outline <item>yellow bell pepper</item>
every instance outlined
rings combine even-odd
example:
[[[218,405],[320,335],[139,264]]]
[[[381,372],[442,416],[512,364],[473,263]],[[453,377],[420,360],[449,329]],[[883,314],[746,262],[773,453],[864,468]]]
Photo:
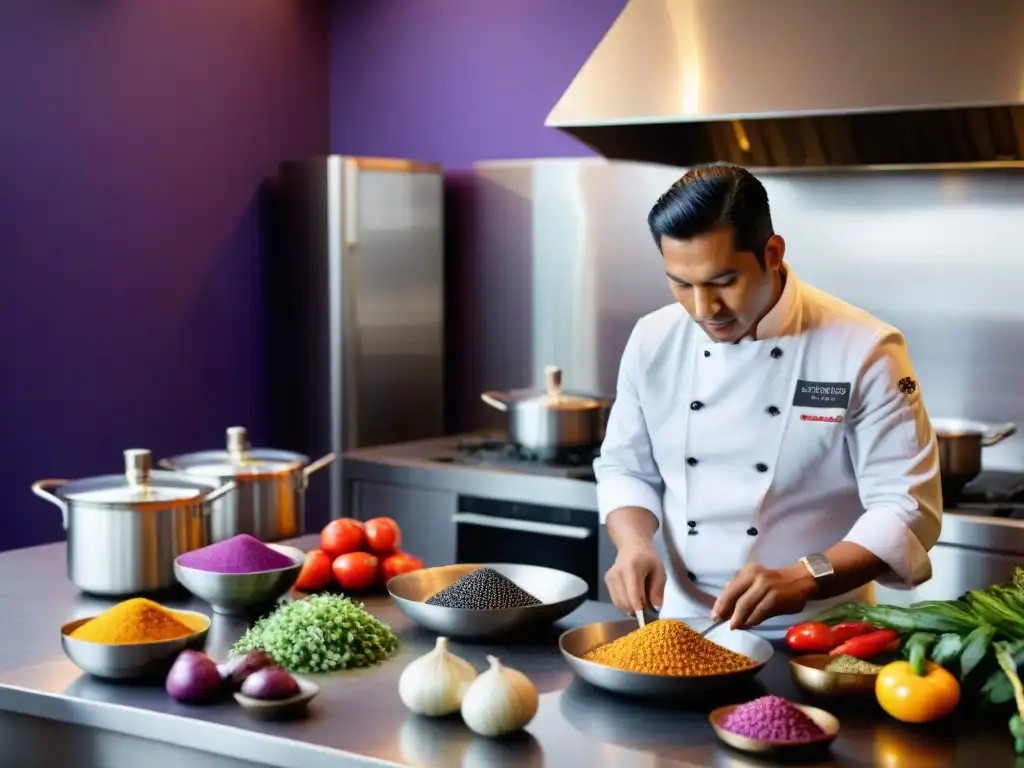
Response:
[[[898,720],[909,723],[926,723],[945,717],[955,709],[960,699],[960,687],[955,677],[942,667],[925,660],[923,648],[916,646],[911,653],[909,661],[895,661],[882,668],[878,674],[875,690],[878,702],[884,711]]]

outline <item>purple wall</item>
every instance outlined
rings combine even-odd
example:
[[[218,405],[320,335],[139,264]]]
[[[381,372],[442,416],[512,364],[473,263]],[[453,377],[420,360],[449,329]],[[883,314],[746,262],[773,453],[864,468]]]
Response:
[[[0,6],[0,169],[0,476],[6,499],[0,514],[0,550],[62,537],[58,510],[29,495],[29,482],[44,476],[73,477],[121,471],[123,448],[149,447],[158,455],[220,445],[226,425],[242,423],[260,440],[268,422],[265,382],[260,184],[283,158],[326,152],[328,145],[328,13],[326,4],[309,0],[132,0],[128,2],[65,0],[5,0]]]
[[[591,155],[589,148],[543,124],[546,116],[626,4],[624,0],[515,0],[510,2],[390,0],[349,0],[333,5],[331,29],[331,151],[346,154],[402,156],[441,162],[447,169],[446,187],[448,404],[449,426],[455,432],[503,423],[501,416],[477,407],[472,351],[479,346],[472,337],[480,334],[480,302],[494,300],[493,296],[480,296],[479,286],[501,282],[504,293],[500,300],[517,307],[529,301],[528,266],[496,262],[508,254],[474,252],[473,182],[469,169],[478,160]],[[524,335],[515,352],[527,350],[530,339]],[[494,387],[521,386],[526,382],[494,382]]]
[[[331,150],[338,153],[405,156],[442,163],[449,169],[467,169],[477,160],[564,156],[591,154],[583,145],[544,124],[545,117],[625,5],[625,0],[511,0],[507,2],[394,0],[349,0],[335,4],[331,26]]]

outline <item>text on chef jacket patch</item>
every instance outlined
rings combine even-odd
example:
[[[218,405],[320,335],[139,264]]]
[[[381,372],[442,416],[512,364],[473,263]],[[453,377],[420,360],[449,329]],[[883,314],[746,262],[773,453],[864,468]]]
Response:
[[[849,405],[851,386],[849,382],[819,382],[798,380],[793,401],[793,406],[808,408],[830,408],[847,409]]]

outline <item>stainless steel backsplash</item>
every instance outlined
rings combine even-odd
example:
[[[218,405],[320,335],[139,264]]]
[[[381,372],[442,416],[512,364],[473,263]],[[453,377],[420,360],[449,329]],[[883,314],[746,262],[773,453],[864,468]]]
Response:
[[[763,174],[777,230],[787,240],[787,261],[801,278],[871,312],[904,330],[930,414],[963,417],[993,422],[1024,420],[1024,173],[988,171],[894,173],[865,171],[821,174]],[[683,171],[670,167],[587,159],[481,162],[469,181],[471,221],[457,247],[460,376],[456,380],[459,428],[499,425],[503,420],[478,401],[479,391],[540,384],[546,364],[561,365],[566,388],[613,392],[620,352],[637,317],[671,301],[658,252],[646,229],[646,214],[655,200]],[[1024,438],[1017,436],[984,452],[986,468],[1024,469]]]

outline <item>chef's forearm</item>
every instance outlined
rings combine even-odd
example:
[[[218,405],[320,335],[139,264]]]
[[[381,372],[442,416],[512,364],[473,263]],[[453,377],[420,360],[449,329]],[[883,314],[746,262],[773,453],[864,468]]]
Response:
[[[641,507],[621,507],[610,512],[606,520],[606,529],[616,548],[620,550],[631,545],[650,545],[658,528],[658,521],[654,513]]]
[[[831,563],[834,574],[820,583],[816,583],[808,571],[800,562],[791,567],[795,575],[801,579],[806,579],[812,590],[812,599],[818,600],[832,598],[860,588],[876,579],[888,570],[886,563],[862,546],[848,541],[841,541],[823,553]]]

